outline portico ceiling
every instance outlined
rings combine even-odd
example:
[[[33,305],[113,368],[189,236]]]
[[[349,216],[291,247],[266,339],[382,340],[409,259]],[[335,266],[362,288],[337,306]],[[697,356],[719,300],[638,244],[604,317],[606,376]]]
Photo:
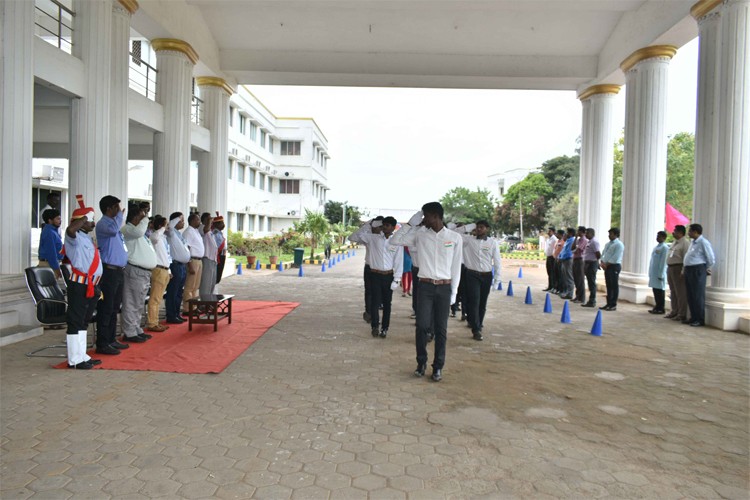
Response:
[[[635,50],[654,44],[684,45],[697,35],[697,25],[688,12],[696,0],[576,0],[296,0],[142,0],[132,25],[149,38],[168,36],[185,40],[195,48],[207,70],[241,84],[263,84],[501,88],[580,90],[595,83],[624,83],[619,63]]]

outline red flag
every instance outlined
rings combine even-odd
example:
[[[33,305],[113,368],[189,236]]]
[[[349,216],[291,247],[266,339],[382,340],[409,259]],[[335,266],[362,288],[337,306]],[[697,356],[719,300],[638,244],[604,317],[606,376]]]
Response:
[[[682,225],[687,226],[691,220],[689,218],[680,212],[668,203],[666,203],[666,221],[665,228],[667,232],[671,233],[676,225]]]

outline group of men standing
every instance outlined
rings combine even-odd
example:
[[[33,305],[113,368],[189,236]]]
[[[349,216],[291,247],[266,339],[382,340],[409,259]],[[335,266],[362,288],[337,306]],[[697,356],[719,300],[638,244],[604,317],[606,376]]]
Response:
[[[86,328],[96,310],[96,354],[118,355],[132,343],[143,343],[153,337],[144,331],[163,332],[170,327],[159,322],[159,309],[165,297],[166,324],[180,324],[187,320],[181,313],[187,309],[189,300],[198,296],[214,293],[215,286],[219,282],[226,252],[223,216],[193,213],[188,216],[188,227],[183,230],[186,221],[182,212],[174,212],[167,218],[158,214],[149,218],[150,204],[146,202],[129,204],[126,211],[116,197],[109,195],[103,197],[98,204],[103,216],[96,224],[94,208],[85,206],[82,195],[77,195],[78,205],[65,232],[64,247],[57,249],[62,242],[58,232],[60,225],[59,214],[44,212],[45,225],[40,243],[40,266],[51,266],[59,277],[62,262],[70,265],[70,276],[66,280],[68,300],[67,321],[68,367],[79,369],[89,369],[102,362],[86,355]],[[148,301],[145,328],[141,326],[144,306],[148,295]],[[118,313],[122,322],[122,338],[117,339]]]
[[[437,382],[442,380],[442,370],[445,364],[448,320],[452,305],[456,303],[461,285],[465,315],[475,340],[482,340],[482,331],[488,296],[493,284],[500,276],[500,258],[498,242],[488,236],[489,223],[484,221],[458,226],[445,224],[443,206],[437,202],[426,203],[409,221],[396,231],[397,221],[392,217],[378,217],[367,222],[349,237],[350,241],[362,244],[366,247],[364,278],[365,286],[365,311],[362,316],[371,326],[371,332],[374,337],[386,338],[390,321],[392,292],[399,287],[403,268],[403,247],[407,247],[412,261],[413,291],[412,297],[416,329],[415,339],[417,366],[415,376],[424,376],[428,360],[427,344],[435,340],[431,379]],[[383,312],[381,324],[379,315],[381,308]]]

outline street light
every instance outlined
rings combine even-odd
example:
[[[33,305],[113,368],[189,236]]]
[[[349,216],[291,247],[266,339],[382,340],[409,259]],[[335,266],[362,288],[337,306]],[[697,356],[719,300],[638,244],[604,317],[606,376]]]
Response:
[[[345,230],[346,228],[346,210],[348,202],[349,201],[346,201],[342,203],[342,224],[344,228]]]

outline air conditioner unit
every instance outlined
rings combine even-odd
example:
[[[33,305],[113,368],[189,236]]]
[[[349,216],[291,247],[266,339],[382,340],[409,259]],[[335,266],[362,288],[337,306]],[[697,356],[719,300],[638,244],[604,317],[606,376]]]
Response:
[[[270,166],[266,166],[265,169],[266,172],[270,172],[271,171],[271,167]]]
[[[261,166],[261,162],[258,160],[255,161],[255,166],[259,167]]]
[[[277,175],[277,170],[273,170],[273,175]]]
[[[250,162],[251,160],[251,156],[249,155],[245,155],[245,161]]]
[[[45,179],[49,181],[60,182],[64,181],[64,174],[65,170],[64,167],[53,166],[49,165],[44,165],[42,168],[42,179]]]
[[[238,149],[236,148],[232,148],[230,151],[230,155],[237,157],[238,155]]]

